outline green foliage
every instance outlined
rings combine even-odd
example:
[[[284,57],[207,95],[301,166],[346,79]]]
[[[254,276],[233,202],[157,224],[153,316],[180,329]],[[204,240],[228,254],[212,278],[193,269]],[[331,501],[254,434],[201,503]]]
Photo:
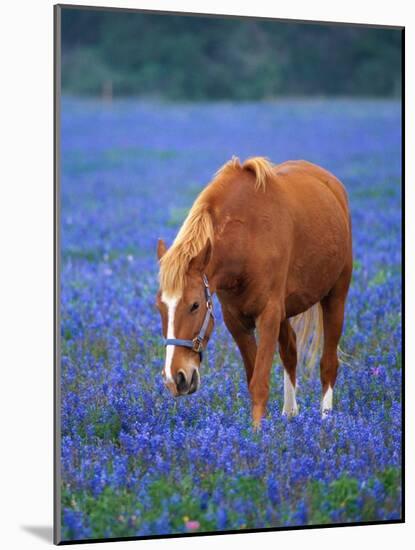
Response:
[[[387,271],[384,269],[380,269],[373,278],[373,279],[369,281],[369,286],[378,286],[384,284],[387,280],[389,275]]]
[[[62,86],[64,92],[91,95],[111,94],[148,96],[173,100],[216,100],[221,99],[244,100],[265,99],[285,95],[363,95],[390,96],[400,94],[401,70],[401,31],[394,29],[386,29],[243,19],[169,15],[63,8],[62,15]]]
[[[103,421],[101,418],[101,411],[97,409],[92,409],[86,420],[86,424],[94,425],[94,430],[96,437],[108,441],[112,441],[117,442],[121,428],[121,421],[119,415],[114,411]]]
[[[88,517],[88,521],[91,527],[94,538],[103,538],[108,536],[108,531],[110,525],[112,537],[123,537],[131,535],[134,530],[134,525],[137,520],[134,513],[136,502],[135,495],[125,490],[117,492],[107,486],[96,499],[92,494],[85,493],[74,496],[70,496],[70,492],[69,488],[65,488],[62,495],[63,503],[67,506],[77,510],[82,510]],[[70,530],[68,528],[68,539],[71,535]]]
[[[371,521],[375,519],[375,511],[378,504],[373,489],[376,483],[384,501],[385,510],[392,506],[392,502],[399,496],[401,484],[400,475],[400,470],[396,468],[388,468],[369,479],[366,485],[360,486],[356,479],[345,475],[327,485],[320,482],[312,482],[308,484],[309,514],[309,524],[323,524],[328,523],[334,519],[339,522]]]
[[[306,525],[342,522],[378,520],[376,494],[373,490],[375,483],[379,487],[385,510],[391,509],[400,492],[400,469],[388,468],[369,479],[365,486],[361,486],[355,478],[344,475],[330,483],[311,481],[294,485],[290,490],[292,498],[288,501],[272,504],[264,480],[253,477],[230,478],[223,472],[202,473],[200,480],[201,489],[209,496],[208,503],[204,505],[193,491],[192,477],[185,474],[179,479],[169,476],[154,480],[148,491],[149,502],[142,503],[136,494],[125,489],[116,490],[108,486],[97,496],[84,492],[74,494],[66,484],[62,490],[63,507],[82,512],[87,519],[93,538],[106,537],[110,530],[112,536],[131,536],[144,524],[154,524],[164,512],[168,514],[172,533],[186,532],[185,523],[189,518],[200,522],[200,531],[216,530],[216,513],[221,506],[229,511],[229,519],[232,525],[240,524],[240,528],[254,528],[262,525],[266,527],[281,526],[290,521],[300,503],[306,502],[307,514]],[[245,511],[242,524],[234,506],[247,496],[250,496],[250,509]],[[219,488],[223,489],[223,501],[215,504],[210,497]],[[71,538],[69,531],[64,538]]]

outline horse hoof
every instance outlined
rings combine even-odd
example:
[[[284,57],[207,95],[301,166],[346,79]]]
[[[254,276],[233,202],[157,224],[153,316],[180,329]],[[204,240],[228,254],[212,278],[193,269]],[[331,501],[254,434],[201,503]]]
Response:
[[[324,420],[330,416],[332,411],[332,409],[324,409],[323,411],[322,409],[321,416],[322,420]]]
[[[289,410],[283,409],[282,414],[282,416],[286,417],[288,419],[293,418],[298,415],[299,411],[298,407]]]

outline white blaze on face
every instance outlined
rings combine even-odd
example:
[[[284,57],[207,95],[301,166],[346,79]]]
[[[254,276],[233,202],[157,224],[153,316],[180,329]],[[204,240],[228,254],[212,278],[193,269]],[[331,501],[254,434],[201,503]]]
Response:
[[[167,339],[175,339],[174,330],[174,324],[175,314],[176,308],[180,298],[177,296],[168,296],[163,293],[161,299],[163,303],[167,306]],[[173,382],[173,379],[171,370],[173,358],[175,347],[174,345],[166,345],[165,372],[166,382]]]
[[[289,416],[289,417],[294,416],[298,414],[298,408],[296,400],[296,391],[286,370],[284,368],[284,399],[283,414]]]

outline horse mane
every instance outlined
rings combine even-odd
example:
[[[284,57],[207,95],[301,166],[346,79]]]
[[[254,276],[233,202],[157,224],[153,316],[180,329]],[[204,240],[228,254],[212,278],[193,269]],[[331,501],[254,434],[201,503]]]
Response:
[[[238,157],[233,156],[232,159],[225,164],[216,172],[215,176],[218,177],[231,171],[244,170],[252,173],[256,176],[255,189],[257,190],[261,189],[265,192],[267,181],[275,176],[274,170],[274,165],[265,157],[250,157],[241,164],[241,163]]]
[[[206,244],[209,238],[213,244],[213,227],[212,220],[209,210],[209,204],[206,202],[205,189],[199,196],[190,210],[172,245],[160,260],[160,269],[159,276],[160,286],[167,294],[174,295],[181,295],[183,291],[185,283],[185,277],[191,260],[196,257]]]
[[[161,289],[169,295],[181,295],[185,285],[186,274],[191,260],[196,257],[210,239],[212,246],[214,234],[212,218],[209,209],[209,197],[213,184],[232,171],[237,172],[241,170],[252,172],[256,176],[255,189],[265,191],[267,180],[274,176],[273,166],[269,160],[264,157],[254,157],[247,159],[242,165],[238,157],[234,157],[217,171],[212,182],[200,193],[189,212],[172,245],[160,260],[159,280]]]

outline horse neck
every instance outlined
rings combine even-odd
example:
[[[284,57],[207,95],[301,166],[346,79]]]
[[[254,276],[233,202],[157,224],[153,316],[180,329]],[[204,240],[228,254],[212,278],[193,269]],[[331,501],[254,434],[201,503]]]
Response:
[[[232,264],[232,269],[229,268],[230,262],[227,261],[226,254],[222,250],[218,250],[214,245],[214,249],[211,260],[206,268],[205,273],[208,279],[211,292],[215,292],[218,290],[228,290],[236,285],[242,274],[242,261],[241,264],[241,268],[240,272],[233,261]]]
[[[219,215],[212,214],[213,234],[213,244],[212,256],[205,272],[214,293],[217,290],[228,290],[236,286],[243,275],[243,271],[247,252],[243,247],[235,251],[235,244],[231,242],[228,233],[229,225],[240,221],[234,217],[233,212],[226,210],[222,210]],[[216,190],[215,200],[220,203],[223,203],[226,197],[221,198],[221,194],[229,193],[229,185]],[[211,207],[211,213],[215,212],[215,208]],[[234,230],[230,233],[234,236]],[[238,222],[238,228],[240,227]]]

